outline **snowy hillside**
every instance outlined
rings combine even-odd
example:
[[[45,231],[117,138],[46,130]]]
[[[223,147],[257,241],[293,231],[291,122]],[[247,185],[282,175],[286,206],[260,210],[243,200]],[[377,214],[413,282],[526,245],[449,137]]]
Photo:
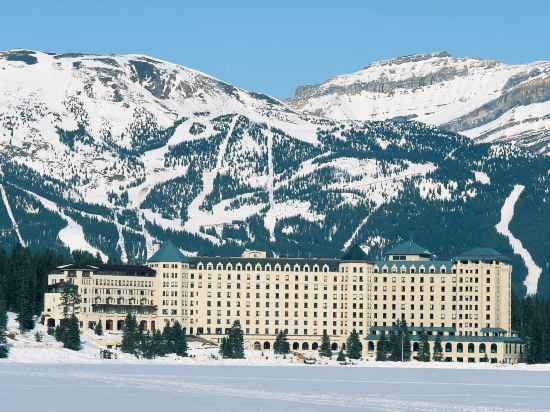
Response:
[[[337,76],[317,85],[299,87],[294,97],[288,101],[292,107],[335,119],[380,120],[395,118],[413,119],[461,133],[479,142],[516,141],[539,152],[550,153],[550,62],[536,62],[520,65],[510,65],[498,61],[473,58],[453,58],[447,52],[406,56],[373,63],[355,73]]]
[[[139,55],[113,55],[52,54],[19,50],[0,53],[0,244],[8,248],[18,241],[32,248],[83,249],[103,257],[143,263],[159,242],[170,239],[187,254],[238,255],[245,248],[262,248],[275,255],[312,256],[339,256],[347,247],[359,243],[373,258],[394,241],[411,238],[446,258],[475,246],[492,246],[514,257],[514,286],[520,289],[529,275],[529,289],[550,292],[550,208],[540,207],[550,201],[550,158],[512,145],[476,144],[457,134],[413,121],[341,121],[303,114],[268,96],[246,91],[185,67]],[[514,213],[506,223],[506,231],[497,231],[501,210],[516,184],[525,188],[514,204]],[[516,256],[509,239],[517,239],[523,247]]]

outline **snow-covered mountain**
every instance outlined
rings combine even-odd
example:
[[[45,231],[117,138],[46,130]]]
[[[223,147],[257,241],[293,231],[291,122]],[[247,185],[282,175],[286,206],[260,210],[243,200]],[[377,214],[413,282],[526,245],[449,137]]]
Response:
[[[237,255],[245,248],[263,248],[276,255],[335,256],[353,244],[360,244],[371,257],[378,256],[385,247],[401,239],[412,238],[442,256],[452,256],[477,245],[494,247],[514,256],[514,284],[519,289],[527,278],[530,292],[538,288],[550,294],[550,208],[542,207],[550,201],[550,158],[510,144],[477,144],[458,134],[414,121],[368,121],[336,120],[301,112],[271,97],[241,89],[195,70],[142,55],[104,55],[58,54],[18,50],[0,53],[0,244],[8,247],[17,241],[34,248],[47,247],[89,250],[103,257],[142,262],[162,240],[171,239],[187,254]]]
[[[444,52],[439,53],[411,55],[373,63],[355,73],[336,76],[320,84],[299,87],[290,102],[291,107],[335,119],[378,120],[397,118],[413,119],[463,134],[479,142],[516,141],[539,152],[550,153],[550,62],[544,61],[516,65],[506,64],[498,61],[473,58],[455,58]]]

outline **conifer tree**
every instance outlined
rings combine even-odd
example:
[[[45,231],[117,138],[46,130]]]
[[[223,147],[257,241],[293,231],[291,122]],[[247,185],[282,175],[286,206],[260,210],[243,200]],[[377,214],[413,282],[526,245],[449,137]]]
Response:
[[[360,359],[362,352],[362,345],[360,341],[359,335],[355,329],[353,329],[350,335],[347,340],[346,345],[346,354],[348,358],[353,359]]]
[[[346,359],[345,355],[342,349],[338,352],[337,359],[335,359],[339,362],[344,362]]]
[[[224,358],[233,358],[233,352],[229,342],[228,337],[223,337],[220,342],[220,346],[219,351],[220,355]]]
[[[63,340],[63,344],[64,348],[70,349],[76,351],[81,350],[81,344],[79,326],[79,321],[77,317],[73,314],[70,318],[66,319],[65,325],[66,327],[64,333]]]
[[[60,298],[61,302],[61,306],[63,310],[63,314],[66,319],[73,315],[76,315],[78,306],[81,302],[80,296],[78,292],[78,287],[75,285],[66,283],[63,288],[61,294]]]
[[[151,335],[150,333],[151,345],[151,351],[153,355],[153,357],[160,356],[160,357],[165,356],[166,352],[165,351],[165,343],[163,339],[162,334],[159,330],[155,330]]]
[[[325,357],[331,358],[332,357],[332,353],[330,340],[328,334],[326,330],[323,330],[322,340],[319,352],[320,356]]]
[[[183,328],[178,321],[176,321],[173,328],[174,344],[174,353],[179,356],[186,357],[188,356],[188,347],[185,332]]]
[[[441,362],[443,359],[443,350],[440,337],[441,336],[437,335],[434,342],[433,355],[433,360],[436,362]]]
[[[175,334],[174,332],[175,324],[173,329],[167,322],[162,332],[162,336],[165,343],[165,350],[166,354],[170,354],[175,353],[175,340],[174,336]]]
[[[103,336],[103,329],[102,322],[100,319],[96,325],[95,324],[94,331],[95,335],[99,336]]]
[[[240,326],[240,322],[237,320],[235,320],[231,328],[228,338],[229,345],[232,353],[232,357],[236,359],[244,359],[244,342],[243,333]]]
[[[430,360],[430,350],[428,338],[426,333],[422,333],[421,340],[418,354],[417,359],[422,362],[429,362]]]
[[[380,338],[377,343],[376,352],[376,361],[387,361],[389,356],[388,351],[389,353],[389,342],[388,342],[385,334],[383,334]]]
[[[0,358],[7,358],[9,353],[9,347],[7,343],[6,332],[7,334],[7,308],[5,300],[1,288],[0,289]]]
[[[19,327],[21,331],[25,332],[33,329],[35,325],[34,318],[34,298],[33,300],[34,291],[33,284],[30,273],[26,272],[20,274],[24,277],[20,280],[20,284],[18,300],[18,314],[17,319],[19,323]]]
[[[400,324],[400,334],[402,341],[403,361],[410,361],[412,353],[412,347],[410,337],[410,332],[406,323],[403,319]]]
[[[123,352],[137,355],[137,351],[140,340],[140,330],[137,323],[136,317],[129,312],[126,317],[124,326],[122,339],[121,344],[121,351]]]
[[[290,346],[288,341],[287,340],[287,336],[285,332],[281,331],[277,334],[276,339],[274,345],[274,353],[277,354],[288,354],[290,350]]]

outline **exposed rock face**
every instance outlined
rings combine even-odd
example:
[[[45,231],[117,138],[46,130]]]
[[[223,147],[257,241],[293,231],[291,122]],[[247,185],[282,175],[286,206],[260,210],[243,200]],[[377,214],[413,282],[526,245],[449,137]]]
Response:
[[[539,62],[523,65],[508,65],[497,61],[466,58],[452,58],[447,52],[407,56],[374,63],[353,74],[334,77],[321,84],[298,87],[294,96],[288,102],[294,108],[337,119],[376,120],[397,118],[414,119],[462,133],[476,140],[485,141],[514,141],[539,152],[549,152],[550,122],[547,117],[550,113],[550,62]]]

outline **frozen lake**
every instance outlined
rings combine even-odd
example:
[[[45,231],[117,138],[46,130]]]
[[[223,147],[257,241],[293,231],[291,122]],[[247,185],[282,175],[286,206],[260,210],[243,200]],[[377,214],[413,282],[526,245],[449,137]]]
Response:
[[[522,370],[407,368],[371,367],[237,366],[215,366],[107,364],[29,364],[8,363],[0,365],[0,398],[1,410],[17,412],[35,411],[46,412],[92,412],[128,411],[137,412],[226,411],[334,411],[338,410],[361,411],[471,411],[549,410],[550,406],[550,372]]]

